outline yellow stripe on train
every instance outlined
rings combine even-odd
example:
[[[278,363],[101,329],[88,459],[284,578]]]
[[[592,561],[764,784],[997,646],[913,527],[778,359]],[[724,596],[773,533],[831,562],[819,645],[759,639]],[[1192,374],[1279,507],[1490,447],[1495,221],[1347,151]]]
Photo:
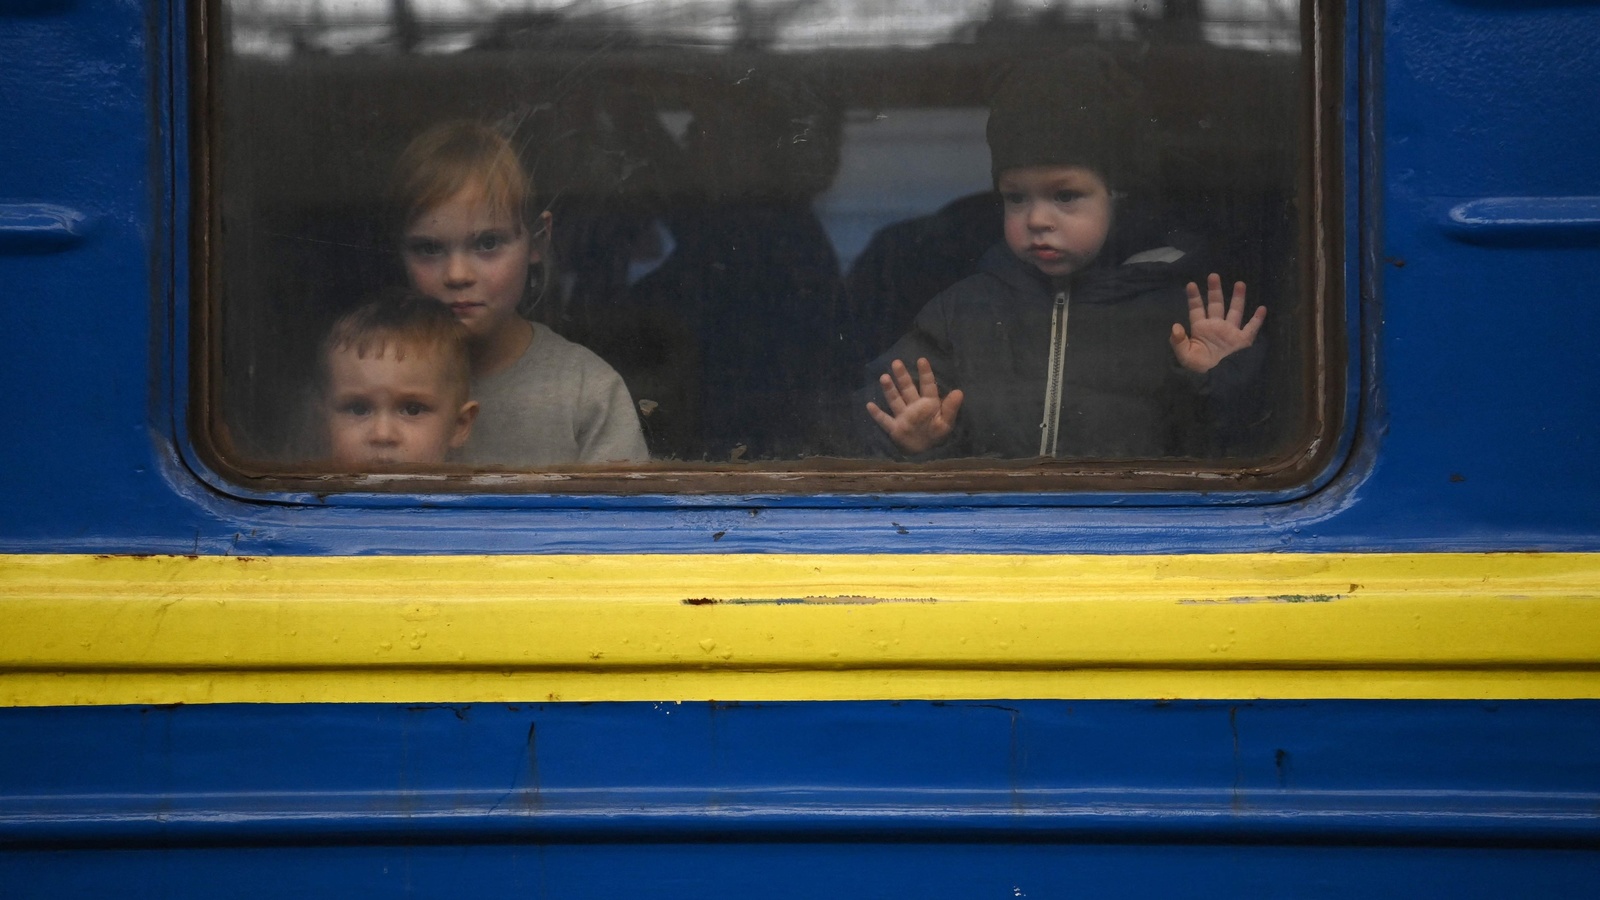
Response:
[[[247,702],[430,702],[676,700],[1347,698],[1498,699],[1600,697],[1600,554],[1441,554],[1419,553],[1134,556],[834,555],[411,557],[304,558],[0,556],[0,706]]]

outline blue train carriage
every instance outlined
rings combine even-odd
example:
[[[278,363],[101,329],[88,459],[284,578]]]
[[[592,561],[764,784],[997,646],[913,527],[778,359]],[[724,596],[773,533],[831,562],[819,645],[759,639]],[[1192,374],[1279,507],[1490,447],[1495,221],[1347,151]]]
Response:
[[[672,4],[617,4],[599,24],[549,11],[484,23],[388,3],[376,19],[273,18],[274,5],[22,1],[1,8],[0,203],[0,379],[8,400],[0,539],[0,896],[849,896],[1587,896],[1600,874],[1600,660],[1595,335],[1600,251],[1600,9],[1583,3],[1375,2],[1233,5],[1171,3],[1154,19],[1108,4],[1084,21],[1067,6],[966,24],[946,4],[891,4],[905,47],[843,46],[880,26],[827,29],[766,3],[708,16],[685,38]],[[1253,455],[1222,459],[916,463],[821,460],[671,460],[633,468],[342,475],[303,465],[265,437],[287,430],[306,331],[308,282],[356,283],[393,264],[369,232],[387,152],[444,109],[484,116],[558,85],[646,75],[685,106],[734,66],[826,65],[854,92],[843,130],[908,121],[911,145],[980,152],[984,48],[1043,36],[1132,47],[1183,101],[1158,113],[1194,183],[1189,207],[1230,218],[1274,298],[1273,421]],[[865,256],[884,223],[836,194],[816,202],[840,255]]]

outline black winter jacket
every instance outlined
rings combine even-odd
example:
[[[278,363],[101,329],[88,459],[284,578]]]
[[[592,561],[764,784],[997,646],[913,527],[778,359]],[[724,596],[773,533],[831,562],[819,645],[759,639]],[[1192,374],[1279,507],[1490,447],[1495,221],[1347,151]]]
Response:
[[[863,410],[867,399],[886,406],[876,379],[898,358],[914,371],[916,358],[928,358],[943,394],[960,387],[965,396],[953,435],[925,458],[985,457],[1024,458],[1039,457],[1054,303],[1059,292],[1067,291],[1067,323],[1057,458],[1114,459],[1223,456],[1238,441],[1259,407],[1263,341],[1229,356],[1204,376],[1187,371],[1177,363],[1168,340],[1173,323],[1188,324],[1185,284],[1206,278],[1205,261],[1192,251],[1171,262],[1153,261],[1094,266],[1055,282],[1014,256],[1002,242],[981,259],[978,272],[936,296],[918,315],[911,331],[867,367],[868,386],[857,393],[858,427],[874,453],[897,456],[897,449]]]

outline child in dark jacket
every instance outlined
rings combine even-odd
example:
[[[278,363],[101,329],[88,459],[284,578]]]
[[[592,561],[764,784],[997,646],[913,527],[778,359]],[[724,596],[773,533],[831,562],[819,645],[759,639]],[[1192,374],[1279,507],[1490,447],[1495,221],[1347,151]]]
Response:
[[[1241,428],[1261,369],[1261,349],[1254,346],[1266,313],[1264,306],[1245,320],[1245,285],[1235,283],[1230,303],[1192,241],[1162,232],[1143,200],[1149,149],[1136,86],[1101,52],[1075,51],[1050,62],[1022,67],[1006,79],[992,101],[987,133],[995,181],[1004,209],[1004,242],[988,251],[975,274],[936,296],[918,315],[911,331],[869,367],[885,402],[866,402],[866,413],[901,455],[922,458],[977,456],[1009,457],[1144,458],[1217,455]]]

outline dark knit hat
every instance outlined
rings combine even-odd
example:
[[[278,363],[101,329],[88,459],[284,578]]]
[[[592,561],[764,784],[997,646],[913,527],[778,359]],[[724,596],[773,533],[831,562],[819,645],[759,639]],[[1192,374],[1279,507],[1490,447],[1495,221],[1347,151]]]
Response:
[[[1141,84],[1107,52],[1091,47],[1079,47],[1048,58],[1024,63],[1009,72],[992,95],[987,130],[994,180],[1006,169],[1043,165],[1076,165],[1093,169],[1115,189],[1126,190],[1150,177],[1149,117]]]

